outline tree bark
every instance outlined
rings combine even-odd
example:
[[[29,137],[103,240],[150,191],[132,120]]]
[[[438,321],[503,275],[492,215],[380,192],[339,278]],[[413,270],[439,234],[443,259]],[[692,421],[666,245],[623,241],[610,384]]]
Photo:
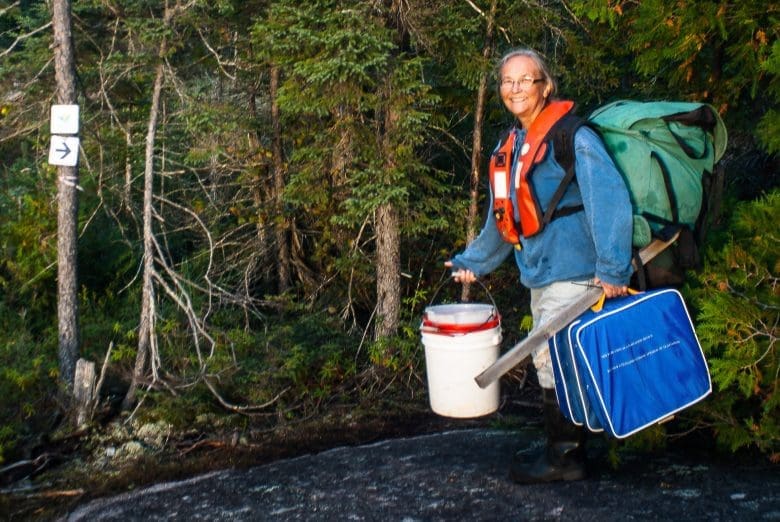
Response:
[[[393,202],[386,202],[379,205],[375,212],[377,302],[375,340],[397,334],[400,312],[400,228],[398,211]],[[391,102],[392,94],[392,87],[388,78],[383,95],[386,107],[383,124],[383,134],[381,140],[385,171],[389,173],[397,167],[393,135],[397,132],[398,115],[393,111]]]
[[[77,254],[78,222],[78,167],[59,166],[58,171],[58,230],[57,234],[58,264],[58,340],[59,376],[62,385],[68,396],[72,396],[75,371],[79,350]],[[54,0],[52,4],[52,16],[54,39],[53,43],[57,100],[59,104],[77,104],[75,62],[71,28],[71,0]]]
[[[153,347],[154,339],[155,310],[154,271],[153,205],[154,187],[154,158],[155,142],[164,76],[164,56],[168,45],[164,37],[159,50],[160,60],[157,64],[152,97],[146,138],[145,155],[143,205],[143,260],[142,295],[137,354],[131,383],[123,402],[123,409],[129,409],[135,404],[137,389],[143,379],[148,359]],[[166,7],[164,22],[166,28],[170,23],[172,11]]]
[[[485,110],[490,78],[490,71],[484,71],[481,76],[477,94],[474,121],[472,144],[469,209],[467,219],[466,243],[470,243],[475,239],[478,227],[478,202],[480,191],[480,175],[482,140],[482,132]],[[490,60],[493,50],[493,42],[494,24],[497,7],[497,0],[492,0],[489,13],[486,20],[486,38],[482,53],[484,60]],[[470,294],[470,284],[463,284],[461,299],[468,302]]]
[[[397,332],[400,310],[400,243],[399,220],[397,209],[392,203],[384,203],[376,211],[376,259],[377,281],[377,320],[375,332],[375,339],[392,336]]]
[[[74,379],[74,398],[76,425],[78,427],[82,427],[88,423],[91,417],[97,397],[95,363],[80,358],[77,362]]]
[[[270,257],[266,248],[268,244],[266,226],[267,219],[265,210],[267,197],[261,190],[265,180],[262,171],[258,171],[257,175],[250,185],[255,212],[255,234],[257,247],[253,250],[256,257],[249,261],[255,267],[261,267],[259,274],[263,282],[270,280],[269,274],[270,270],[266,270]],[[259,117],[256,103],[257,89],[255,84],[251,84],[248,93],[248,108],[251,119],[257,121]],[[259,130],[255,130],[248,135],[250,147],[255,151],[261,147],[261,138]],[[255,274],[254,270],[249,270],[245,280],[245,291],[248,299],[250,293],[251,281]]]
[[[128,129],[125,133],[126,152],[125,159],[125,180],[123,192],[123,203],[128,212],[132,210],[132,162],[131,158],[133,145],[132,138],[132,133]]]
[[[274,213],[276,217],[275,232],[277,261],[278,293],[285,293],[290,287],[290,248],[288,236],[289,232],[289,225],[285,216],[283,203],[284,179],[284,164],[282,154],[280,113],[277,98],[280,76],[279,66],[273,65],[270,72],[270,86],[271,114],[273,134],[272,144],[274,189],[273,194]]]

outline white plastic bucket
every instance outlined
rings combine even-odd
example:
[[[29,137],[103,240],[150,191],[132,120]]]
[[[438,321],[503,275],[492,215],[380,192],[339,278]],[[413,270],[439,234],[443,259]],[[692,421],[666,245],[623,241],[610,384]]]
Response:
[[[436,323],[429,318],[434,314],[428,314],[426,309],[425,318],[421,327],[422,342],[425,348],[427,379],[431,409],[439,415],[456,418],[469,418],[482,416],[495,412],[499,407],[500,389],[498,380],[482,390],[473,379],[497,360],[502,339],[500,321],[497,315],[484,319],[479,323]],[[468,317],[470,322],[473,310],[468,310]],[[447,305],[468,307],[474,305]]]

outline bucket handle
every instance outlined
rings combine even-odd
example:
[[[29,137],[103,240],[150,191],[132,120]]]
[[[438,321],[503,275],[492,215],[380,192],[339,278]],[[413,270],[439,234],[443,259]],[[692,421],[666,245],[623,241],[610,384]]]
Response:
[[[452,280],[452,273],[450,276],[445,278],[443,274],[441,281],[434,292],[434,293],[428,306],[433,305],[437,296],[445,284]],[[475,281],[480,285],[487,295],[490,300],[493,307],[494,314],[498,315],[498,309],[495,301],[492,295],[482,281],[476,279]],[[490,318],[484,322],[486,323],[489,322]]]

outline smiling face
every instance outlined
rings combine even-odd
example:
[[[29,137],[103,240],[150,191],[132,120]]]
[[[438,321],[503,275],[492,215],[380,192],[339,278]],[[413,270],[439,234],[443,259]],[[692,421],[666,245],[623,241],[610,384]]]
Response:
[[[543,74],[533,59],[527,56],[520,55],[510,58],[503,66],[499,77],[500,93],[502,100],[507,108],[519,121],[523,128],[528,128],[544,107],[551,90],[550,84],[545,79]]]

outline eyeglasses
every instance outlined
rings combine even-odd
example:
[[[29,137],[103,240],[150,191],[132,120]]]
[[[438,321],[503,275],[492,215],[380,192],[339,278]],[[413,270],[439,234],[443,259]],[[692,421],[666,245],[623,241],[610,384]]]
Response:
[[[515,80],[508,78],[504,78],[501,80],[500,87],[503,89],[510,90],[514,89],[515,85],[516,85],[525,90],[529,89],[533,84],[546,81],[543,77],[538,79],[527,76],[522,78]]]

